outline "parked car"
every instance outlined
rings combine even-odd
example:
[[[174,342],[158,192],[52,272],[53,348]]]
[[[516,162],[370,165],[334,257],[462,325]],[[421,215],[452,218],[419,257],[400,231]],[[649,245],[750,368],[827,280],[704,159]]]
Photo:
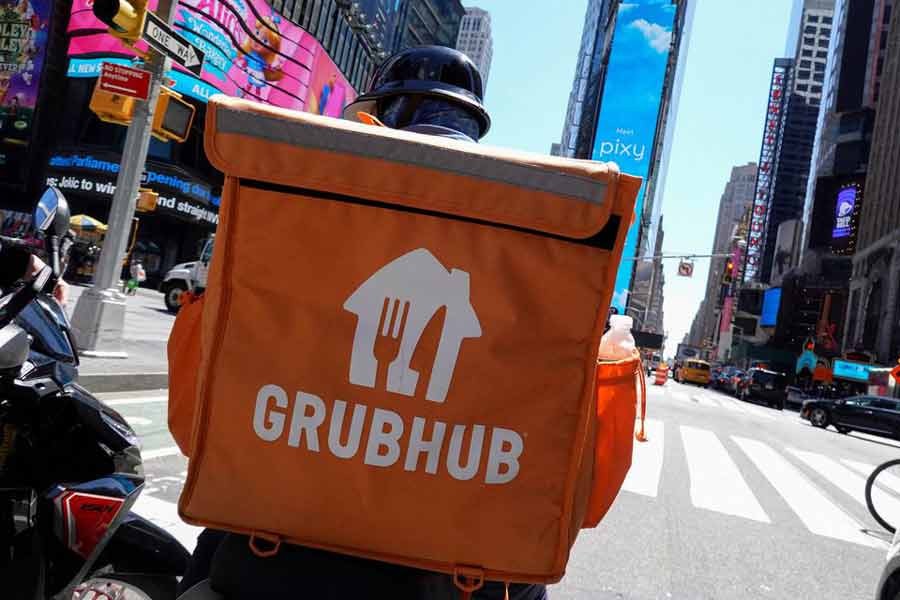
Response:
[[[731,366],[727,366],[719,369],[717,373],[714,373],[710,383],[711,387],[721,390],[727,390],[731,379],[732,374],[736,371],[736,368]]]
[[[817,397],[809,393],[798,387],[792,386],[786,386],[786,395],[785,400],[786,406],[793,408],[794,407],[801,408],[805,401],[817,399]]]
[[[742,380],[740,388],[740,399],[744,401],[761,401],[774,408],[783,410],[786,398],[787,374],[758,368],[748,370],[747,377]]]
[[[177,313],[180,306],[180,295],[188,290],[206,288],[209,267],[214,245],[214,236],[210,236],[204,243],[198,260],[179,264],[176,265],[166,273],[160,288],[164,295],[165,305],[170,312]]]
[[[739,369],[735,369],[729,376],[728,380],[725,384],[725,391],[735,397],[739,397],[741,388],[745,379],[746,379],[747,375],[745,371]]]
[[[832,424],[838,432],[845,433],[855,430],[877,435],[900,439],[900,401],[892,398],[880,396],[860,395],[838,400],[817,399],[804,402],[800,416],[816,427],[825,428]]]

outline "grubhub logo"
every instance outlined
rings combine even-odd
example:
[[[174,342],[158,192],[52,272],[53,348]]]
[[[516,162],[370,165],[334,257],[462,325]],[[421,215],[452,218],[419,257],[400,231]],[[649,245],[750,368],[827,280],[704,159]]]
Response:
[[[524,450],[523,436],[508,428],[475,424],[454,424],[407,414],[415,408],[402,396],[415,397],[424,375],[410,367],[411,359],[421,344],[424,330],[442,308],[446,309],[438,347],[422,349],[434,352],[424,400],[440,404],[446,402],[464,341],[482,337],[482,327],[470,297],[470,273],[457,267],[449,270],[428,250],[421,247],[391,261],[363,281],[341,307],[356,317],[354,340],[349,340],[349,382],[362,388],[384,389],[396,395],[403,415],[388,408],[375,408],[341,399],[328,402],[316,394],[298,390],[291,403],[284,388],[273,384],[262,385],[257,394],[253,426],[258,437],[267,442],[286,441],[288,446],[299,448],[303,442],[306,451],[319,453],[324,445],[337,458],[353,460],[364,445],[363,464],[374,467],[391,467],[401,462],[405,471],[436,475],[441,467],[454,479],[467,482],[481,473],[486,484],[506,484],[515,479],[519,471],[519,458]],[[326,436],[327,445],[319,437]]]
[[[358,320],[350,362],[350,383],[375,388],[378,360],[375,354],[377,345],[386,346],[387,354],[395,356],[387,371],[387,390],[408,396],[414,396],[420,374],[410,368],[410,361],[425,328],[441,307],[446,306],[447,310],[426,393],[426,399],[435,402],[445,402],[463,339],[481,337],[481,326],[469,299],[469,273],[453,268],[449,273],[427,249],[417,249],[393,261],[375,273],[358,288],[343,305],[345,309],[357,315]]]

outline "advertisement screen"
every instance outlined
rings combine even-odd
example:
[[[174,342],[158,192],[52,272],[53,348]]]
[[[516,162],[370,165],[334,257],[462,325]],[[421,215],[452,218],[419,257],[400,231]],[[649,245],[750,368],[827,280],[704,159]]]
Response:
[[[833,376],[839,378],[862,382],[868,382],[869,376],[870,366],[865,364],[856,363],[844,360],[836,359],[833,365]]]
[[[832,234],[832,238],[840,238],[849,236],[851,229],[850,224],[856,201],[857,191],[855,187],[848,187],[840,191],[837,196],[835,211],[835,222]]]
[[[206,58],[200,79],[177,67],[168,73],[174,90],[203,102],[216,92],[258,101],[289,109],[302,110],[335,117],[341,116],[343,107],[355,97],[354,90],[316,39],[300,27],[278,14],[263,0],[180,0],[173,26],[193,44],[205,52]],[[135,54],[115,38],[105,32],[105,27],[94,16],[90,8],[91,0],[74,0],[68,31],[72,37],[69,48],[70,63],[68,73],[72,77],[97,77],[103,62],[130,63]],[[137,49],[146,50],[146,44],[138,42]],[[150,6],[155,8],[156,0],[151,0]]]
[[[635,209],[637,217],[627,233],[622,262],[617,273],[612,304],[620,313],[624,314],[635,261],[626,260],[636,255],[648,170],[657,133],[656,129],[666,68],[669,57],[675,8],[671,3],[657,0],[636,0],[619,5],[612,46],[597,125],[592,160],[616,162],[624,173],[645,178],[639,192]]]
[[[31,139],[33,119],[45,57],[51,6],[50,0],[0,0],[0,179],[13,183],[20,183],[26,171],[27,149]]]
[[[782,292],[782,288],[771,288],[765,291],[764,296],[761,316],[759,323],[761,327],[772,327],[776,326]]]

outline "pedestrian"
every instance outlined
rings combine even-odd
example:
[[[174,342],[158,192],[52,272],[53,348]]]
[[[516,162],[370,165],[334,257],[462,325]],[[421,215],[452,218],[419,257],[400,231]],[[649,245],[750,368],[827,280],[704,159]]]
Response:
[[[146,273],[142,264],[139,260],[135,261],[132,261],[130,268],[130,278],[126,284],[126,295],[135,295],[140,284],[146,280]]]
[[[397,600],[456,600],[460,594],[449,575],[356,558],[284,543],[276,556],[262,559],[252,553],[246,536],[206,530],[200,536],[188,570],[181,581],[180,590],[186,590],[208,576],[212,587],[228,600],[242,600],[246,598],[293,597],[298,589],[304,590],[304,596],[320,600],[352,598],[391,598]],[[368,93],[362,95],[344,109],[344,118],[376,125],[475,143],[485,135],[490,125],[490,118],[483,105],[483,87],[481,75],[468,57],[452,48],[434,46],[421,46],[404,50],[387,59],[375,73]],[[546,588],[542,585],[512,584],[508,591],[510,600],[547,600]],[[473,600],[504,600],[507,591],[504,583],[486,581],[484,586],[472,595]]]

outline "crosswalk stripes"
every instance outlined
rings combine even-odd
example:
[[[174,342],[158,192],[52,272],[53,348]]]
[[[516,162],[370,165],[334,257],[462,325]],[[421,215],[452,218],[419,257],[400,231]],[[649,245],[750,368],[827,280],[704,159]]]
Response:
[[[847,459],[833,459],[823,455],[794,448],[776,449],[761,441],[739,436],[730,436],[731,449],[713,431],[693,426],[679,425],[675,437],[683,447],[689,481],[678,480],[676,485],[688,487],[693,507],[766,524],[776,524],[760,503],[758,496],[761,490],[754,491],[732,455],[735,451],[744,455],[812,534],[869,547],[884,548],[883,542],[865,534],[861,523],[847,511],[854,505],[841,501],[845,494],[850,495],[855,503],[864,506],[864,477],[872,470],[872,466]],[[671,480],[662,479],[664,463],[670,469],[675,467],[665,455],[667,423],[650,418],[646,423],[649,442],[634,445],[632,466],[622,487],[622,491],[653,498],[666,494]],[[874,496],[876,504],[889,520],[894,514],[900,523],[900,501],[893,494],[900,496],[900,478],[886,472],[884,481],[879,480],[885,489],[875,489]],[[837,490],[832,494],[827,493],[802,470],[808,469]]]
[[[900,478],[885,470],[880,473],[876,479],[877,484],[887,488],[895,493],[900,494]],[[839,461],[867,478],[874,470],[876,466],[855,461],[848,459],[842,459]]]
[[[691,498],[694,506],[758,521],[769,523],[769,519],[719,439],[713,432],[683,425],[680,429],[683,443],[688,460]]]
[[[648,441],[634,445],[632,467],[629,471],[621,489],[634,493],[651,497],[657,497],[663,462],[664,436],[664,427],[662,422],[654,419],[645,419],[645,430]]]
[[[769,446],[763,442],[735,436],[731,436],[734,441],[762,473],[804,524],[812,533],[835,539],[873,547],[881,547],[878,542],[861,532],[862,526],[837,506],[809,481],[805,475]]]

